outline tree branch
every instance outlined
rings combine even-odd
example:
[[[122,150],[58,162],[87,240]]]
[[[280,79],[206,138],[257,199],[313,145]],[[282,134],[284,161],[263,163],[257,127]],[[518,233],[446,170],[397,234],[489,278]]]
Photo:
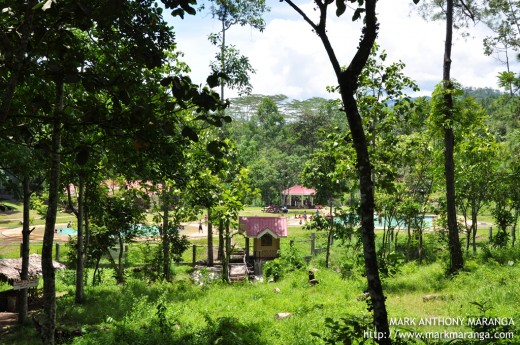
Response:
[[[475,22],[475,17],[472,10],[469,7],[465,2],[464,0],[460,0],[461,5],[462,3],[463,10],[470,19],[474,22]]]
[[[318,27],[298,6],[294,4],[292,0],[282,0],[288,3],[295,11],[299,13],[308,24],[317,32],[318,32]]]

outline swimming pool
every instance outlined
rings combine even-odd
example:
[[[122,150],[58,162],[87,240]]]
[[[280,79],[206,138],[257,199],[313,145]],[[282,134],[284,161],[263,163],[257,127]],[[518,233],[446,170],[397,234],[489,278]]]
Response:
[[[77,230],[72,228],[59,228],[61,229],[57,229],[57,234],[63,235],[76,236],[77,236]]]
[[[334,222],[338,224],[343,224],[346,222],[357,224],[359,223],[359,215],[344,215],[335,217]],[[426,215],[423,217],[417,217],[417,222],[412,222],[412,225],[420,224],[422,220],[422,228],[433,228],[433,221],[436,216],[430,215]],[[384,228],[389,226],[384,218],[379,219],[379,215],[374,214],[374,227],[380,229]],[[402,228],[407,226],[407,222],[402,221],[402,220],[398,223],[396,219],[391,219],[390,226],[394,227],[399,226]]]
[[[157,236],[160,234],[159,229],[159,227],[155,225],[147,225],[138,224],[133,226],[138,228],[137,229],[137,236],[141,237],[150,237]],[[68,228],[64,227],[66,228],[61,228],[57,229],[57,234],[62,235],[77,236],[77,230],[72,228]],[[180,231],[184,230],[182,226],[179,230]]]
[[[417,217],[416,222],[412,221],[412,225],[418,224],[416,225],[420,225],[422,221],[422,228],[432,228],[433,226],[433,219],[436,217],[431,215],[426,215],[423,217]],[[374,215],[374,226],[377,228],[383,228],[388,227],[384,218],[383,219],[379,219],[378,215]],[[401,228],[406,227],[407,227],[408,223],[404,221],[400,220],[398,225],[398,223],[396,219],[392,219],[389,225],[393,227],[400,226]]]

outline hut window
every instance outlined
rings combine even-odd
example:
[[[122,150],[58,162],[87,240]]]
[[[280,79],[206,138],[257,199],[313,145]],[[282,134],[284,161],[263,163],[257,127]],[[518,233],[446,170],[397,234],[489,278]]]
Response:
[[[272,242],[273,237],[271,235],[267,234],[266,234],[261,237],[261,246],[264,247],[268,247],[272,246]]]

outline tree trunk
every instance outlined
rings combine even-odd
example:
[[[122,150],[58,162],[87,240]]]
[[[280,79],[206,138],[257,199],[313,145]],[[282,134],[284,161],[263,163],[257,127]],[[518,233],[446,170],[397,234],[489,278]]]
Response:
[[[229,221],[225,221],[225,228],[221,230],[221,231],[225,232],[223,237],[225,244],[225,249],[223,252],[223,257],[221,257],[221,259],[223,270],[223,280],[228,283],[230,282],[230,278],[229,263],[231,248],[230,242],[231,242],[229,225]],[[223,225],[223,221],[221,219],[221,225]]]
[[[444,61],[443,65],[444,99],[446,107],[448,110],[445,115],[445,121],[447,125],[444,126],[445,162],[446,195],[447,205],[448,239],[450,255],[450,260],[449,269],[450,273],[455,273],[463,268],[463,257],[459,237],[456,213],[455,192],[454,155],[454,136],[452,122],[453,124],[453,100],[452,95],[448,90],[452,89],[452,84],[450,75],[451,67],[451,54],[453,30],[453,0],[447,0],[446,15],[446,35]]]
[[[224,240],[224,222],[221,218],[219,221],[218,234],[218,261],[219,259],[222,263],[225,254],[224,253],[224,245],[225,247]]]
[[[79,177],[79,186],[78,205],[77,222],[78,222],[77,229],[77,251],[76,274],[76,285],[75,302],[81,305],[84,301],[84,266],[85,262],[83,222],[84,218],[84,205],[85,187],[85,183],[82,172],[80,172]]]
[[[123,284],[124,282],[124,265],[123,261],[124,251],[124,241],[122,236],[118,234],[119,246],[119,252],[117,266],[117,270],[116,268],[117,274],[117,283],[119,284]]]
[[[475,204],[472,208],[472,241],[473,253],[476,254],[476,237],[478,222],[478,209]]]
[[[42,340],[44,345],[54,345],[55,341],[56,313],[55,273],[52,260],[54,233],[58,208],[58,203],[60,183],[60,161],[62,114],[64,107],[64,87],[63,76],[56,81],[56,94],[55,107],[53,117],[52,142],[50,155],[51,161],[49,184],[49,193],[48,204],[42,250],[42,269],[44,286],[43,299],[44,318],[42,324]]]
[[[162,235],[162,239],[163,261],[163,275],[166,281],[170,281],[171,277],[170,276],[170,259],[169,252],[170,254],[169,248],[170,244],[169,243],[168,229],[169,211],[169,205],[168,198],[164,187],[162,192],[163,198],[162,202],[163,204],[163,214]],[[162,186],[167,186],[164,182]]]
[[[330,215],[330,219],[331,223],[329,233],[328,231],[327,241],[326,256],[326,260],[325,264],[326,268],[329,268],[330,249],[331,245],[331,238],[333,234],[334,227],[334,223],[332,207],[332,198],[329,198]]]
[[[384,295],[379,274],[375,244],[374,221],[374,193],[372,179],[372,168],[370,162],[367,145],[362,125],[362,121],[358,111],[356,102],[353,95],[347,95],[342,93],[342,97],[348,117],[357,157],[357,161],[360,184],[360,195],[361,199],[360,203],[362,227],[362,233],[363,251],[369,292],[371,299],[374,312],[374,321],[378,334],[382,334],[385,338],[380,340],[380,344],[390,344],[390,335]]]
[[[30,181],[28,177],[24,177],[22,182],[23,194],[23,217],[22,240],[22,263],[20,280],[28,280],[29,255],[30,231],[29,227],[30,217],[29,210],[30,212]],[[26,321],[28,310],[28,289],[21,289],[19,293],[19,310],[18,321],[21,325]]]
[[[379,274],[375,244],[374,221],[374,187],[372,179],[372,168],[368,151],[368,146],[361,117],[358,109],[355,94],[358,87],[358,79],[368,59],[377,35],[378,26],[376,15],[376,6],[377,0],[365,0],[365,12],[363,32],[356,53],[347,69],[342,69],[327,35],[326,25],[327,11],[327,6],[331,1],[324,2],[317,7],[320,11],[320,19],[319,24],[311,24],[322,41],[337,78],[342,101],[349,125],[356,154],[357,169],[359,174],[360,187],[360,202],[363,250],[368,287],[374,313],[374,324],[379,337],[379,344],[391,344],[390,332],[383,291]],[[284,0],[301,14],[304,13],[290,0]],[[304,15],[306,21],[312,23],[309,18]]]
[[[209,206],[207,211],[208,215],[208,233],[207,237],[208,247],[208,266],[211,267],[214,265],[213,258],[213,232],[211,220],[211,209]]]
[[[519,213],[518,208],[515,207],[514,220],[514,221],[511,232],[512,245],[513,247],[515,246],[516,238],[516,232],[517,224]]]

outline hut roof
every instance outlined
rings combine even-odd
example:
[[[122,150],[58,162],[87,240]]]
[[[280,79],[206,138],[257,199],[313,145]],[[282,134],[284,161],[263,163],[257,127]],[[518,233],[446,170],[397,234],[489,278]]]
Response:
[[[307,188],[303,186],[299,185],[295,185],[291,187],[282,191],[282,195],[304,195],[302,196],[314,195],[316,194],[316,190],[311,188]]]
[[[255,217],[239,217],[239,228],[241,232],[245,232],[247,237],[258,238],[262,237],[268,231],[272,236],[276,238],[283,237],[287,237],[287,218],[283,217],[264,217],[259,216]]]
[[[22,263],[22,259],[21,258],[17,259],[0,259],[0,281],[7,281],[12,284],[15,281],[19,281],[21,272]],[[42,275],[41,255],[37,254],[31,254],[29,257],[29,277],[38,277]],[[60,262],[53,261],[53,265],[55,269],[65,269],[65,265],[58,263]]]

